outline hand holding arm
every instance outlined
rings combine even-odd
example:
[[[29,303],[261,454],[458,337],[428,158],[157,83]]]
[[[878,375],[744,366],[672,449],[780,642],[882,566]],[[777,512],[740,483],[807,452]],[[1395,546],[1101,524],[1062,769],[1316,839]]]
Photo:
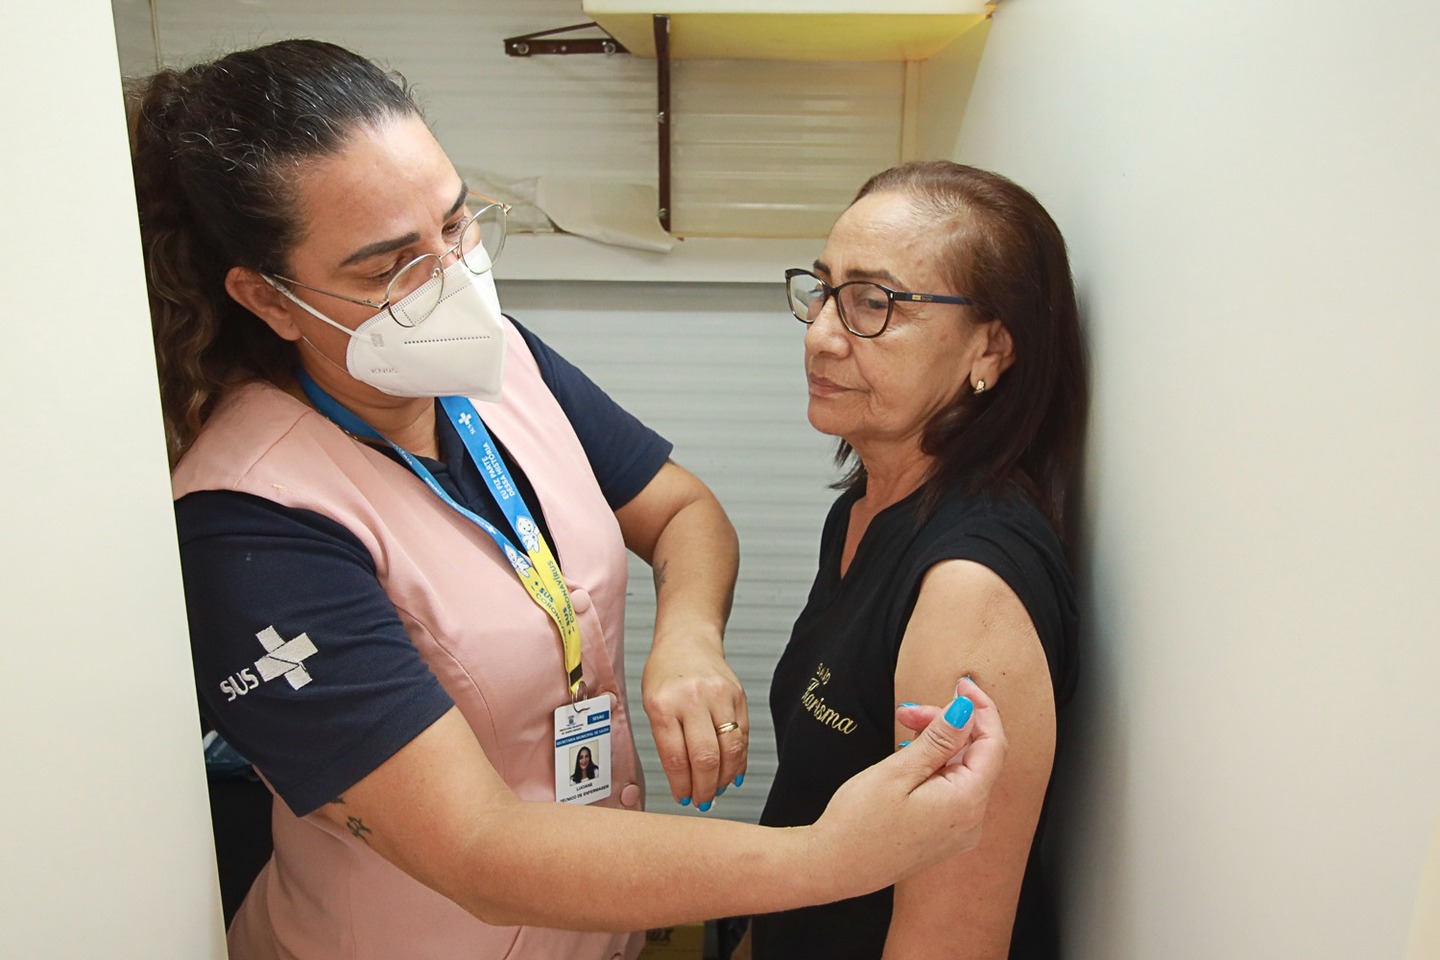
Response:
[[[955,686],[959,696],[944,710],[931,707],[901,707],[899,718],[914,725],[930,720],[907,747],[849,780],[836,792],[814,829],[850,849],[847,861],[853,871],[863,861],[899,879],[979,844],[981,827],[991,791],[1003,766],[1008,745],[993,701],[968,677]],[[870,832],[874,851],[857,851],[854,834]]]

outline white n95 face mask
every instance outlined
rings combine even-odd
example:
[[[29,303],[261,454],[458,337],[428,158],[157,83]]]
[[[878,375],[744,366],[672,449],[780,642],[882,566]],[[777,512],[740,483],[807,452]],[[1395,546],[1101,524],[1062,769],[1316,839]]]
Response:
[[[347,334],[351,338],[346,355],[346,369],[354,378],[392,396],[411,397],[461,396],[496,402],[501,396],[506,349],[501,311],[491,272],[475,275],[459,260],[443,272],[443,297],[423,321],[411,327],[397,323],[389,308],[382,309],[352,331],[294,295],[279,282],[266,278],[282,294],[315,317]],[[434,295],[433,287],[442,280],[436,276],[394,306],[403,315],[403,304]]]

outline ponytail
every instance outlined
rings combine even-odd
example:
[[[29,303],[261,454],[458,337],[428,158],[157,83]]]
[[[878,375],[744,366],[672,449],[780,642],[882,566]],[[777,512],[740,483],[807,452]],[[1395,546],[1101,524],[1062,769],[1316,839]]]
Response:
[[[421,113],[406,86],[366,59],[330,43],[287,40],[178,71],[164,70],[131,86],[128,95],[133,167],[167,442],[172,466],[192,443],[227,387],[251,379],[282,381],[295,364],[294,347],[228,296],[225,275],[235,265],[280,274],[301,232],[293,180],[296,167],[307,160],[339,153],[357,127]]]

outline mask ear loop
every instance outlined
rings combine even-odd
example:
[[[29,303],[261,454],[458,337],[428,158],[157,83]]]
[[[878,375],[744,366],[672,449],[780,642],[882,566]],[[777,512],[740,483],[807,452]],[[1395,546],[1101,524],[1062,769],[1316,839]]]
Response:
[[[299,339],[326,362],[342,372],[348,377],[354,379],[348,370],[330,358],[311,341],[303,335]],[[369,437],[355,434],[341,427],[347,436],[364,445],[382,451],[384,447],[380,442]]]
[[[267,275],[260,274],[266,281],[283,296],[302,309],[316,318],[355,339],[359,339],[360,335],[355,331],[330,318],[314,307],[299,298],[284,286]]]
[[[267,275],[261,274],[262,278],[284,297],[318,319],[349,335],[352,340],[360,339],[360,335],[328,317],[296,296],[283,285]],[[302,334],[299,339],[325,361],[348,376],[352,376],[348,369],[332,359],[306,336]]]
[[[344,372],[347,376],[351,376],[347,368],[342,366],[329,357],[316,345],[303,335],[299,339],[320,357],[338,370]]]

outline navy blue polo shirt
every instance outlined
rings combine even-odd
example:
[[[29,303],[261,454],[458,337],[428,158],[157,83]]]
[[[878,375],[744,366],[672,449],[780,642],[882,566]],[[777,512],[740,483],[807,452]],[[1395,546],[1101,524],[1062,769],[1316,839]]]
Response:
[[[417,736],[453,705],[412,642],[380,584],[371,554],[347,528],[319,514],[234,491],[198,491],[182,497],[175,506],[197,688],[205,720],[259,769],[295,814],[304,816],[343,793]],[[517,323],[546,383],[573,426],[609,506],[616,510],[638,495],[665,463],[672,446],[617,404],[578,369]],[[505,519],[447,417],[436,417],[442,460],[421,459],[451,496],[501,529],[509,530]],[[308,633],[327,637],[324,680],[284,670],[288,663],[303,663]],[[555,545],[531,484],[501,444],[502,457],[550,543]],[[308,689],[305,697],[292,696],[297,681]]]

